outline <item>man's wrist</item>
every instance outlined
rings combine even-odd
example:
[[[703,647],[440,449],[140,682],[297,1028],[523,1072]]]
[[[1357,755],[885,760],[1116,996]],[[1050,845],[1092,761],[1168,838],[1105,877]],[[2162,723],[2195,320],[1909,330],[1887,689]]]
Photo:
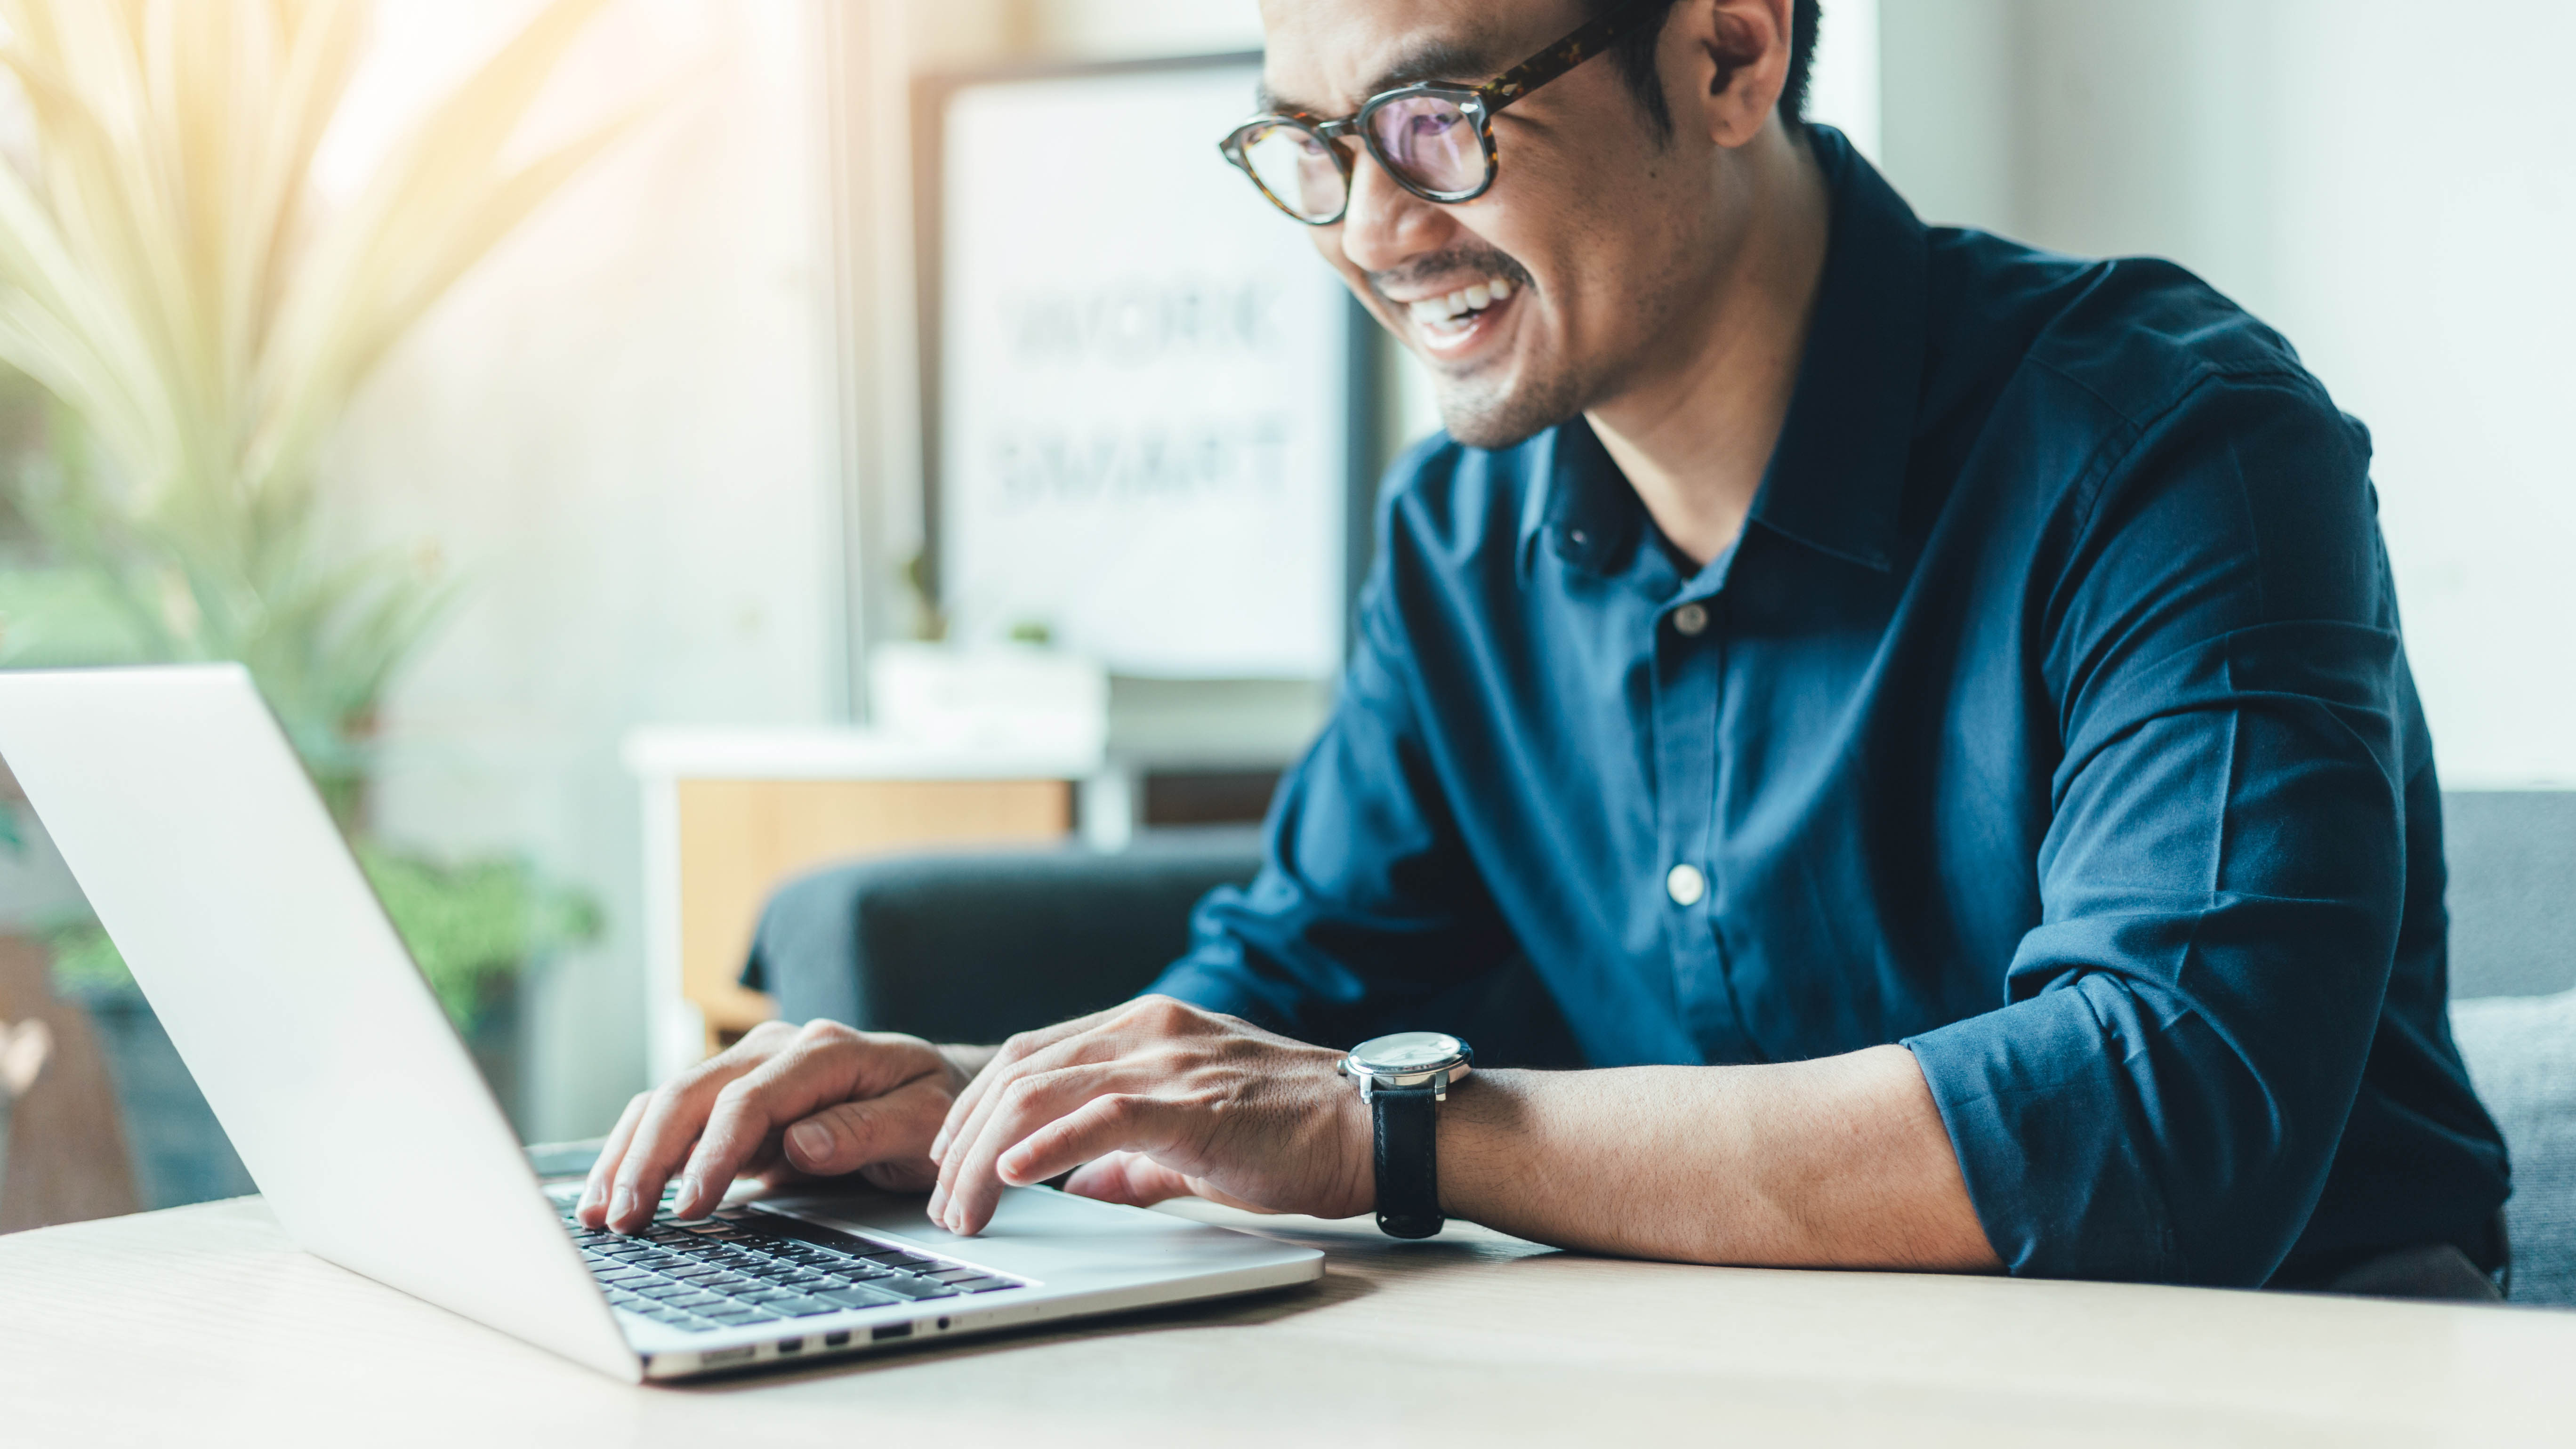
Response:
[[[1479,1070],[1449,1088],[1447,1101],[1441,1106],[1437,1134],[1437,1180],[1440,1212],[1446,1217],[1481,1223],[1495,1204],[1494,1187],[1511,1173],[1522,1157],[1516,1145],[1527,1109],[1523,1090],[1526,1072]]]
[[[1343,1197],[1355,1215],[1372,1211],[1376,1201],[1375,1136],[1373,1112],[1354,1083],[1337,1077],[1331,1083],[1332,1099],[1339,1116],[1344,1182],[1353,1186]]]

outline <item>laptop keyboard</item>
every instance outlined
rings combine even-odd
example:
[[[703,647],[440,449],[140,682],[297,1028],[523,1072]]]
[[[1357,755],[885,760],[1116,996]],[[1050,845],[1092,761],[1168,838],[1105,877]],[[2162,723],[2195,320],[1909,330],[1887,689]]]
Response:
[[[1017,1279],[771,1213],[732,1207],[703,1220],[679,1221],[663,1210],[646,1229],[630,1235],[587,1229],[564,1214],[570,1234],[614,1307],[674,1328],[695,1332],[993,1292],[1028,1285]]]

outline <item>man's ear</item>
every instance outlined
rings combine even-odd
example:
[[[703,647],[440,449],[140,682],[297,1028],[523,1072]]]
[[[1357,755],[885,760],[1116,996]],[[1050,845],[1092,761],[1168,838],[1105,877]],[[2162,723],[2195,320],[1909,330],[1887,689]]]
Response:
[[[1679,94],[1683,110],[1677,121],[1687,127],[1694,115],[1706,134],[1719,146],[1733,148],[1749,143],[1769,120],[1786,85],[1793,48],[1793,0],[1686,0],[1684,15],[1677,17],[1666,44],[1679,42],[1687,85]]]

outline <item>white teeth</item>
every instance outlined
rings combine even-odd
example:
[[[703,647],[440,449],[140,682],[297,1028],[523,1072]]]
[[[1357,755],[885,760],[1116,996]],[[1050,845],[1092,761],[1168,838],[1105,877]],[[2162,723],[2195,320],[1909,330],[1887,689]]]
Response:
[[[1426,326],[1445,323],[1465,314],[1481,310],[1510,296],[1513,290],[1511,284],[1499,277],[1474,284],[1441,297],[1427,298],[1409,304],[1408,313],[1415,322]]]

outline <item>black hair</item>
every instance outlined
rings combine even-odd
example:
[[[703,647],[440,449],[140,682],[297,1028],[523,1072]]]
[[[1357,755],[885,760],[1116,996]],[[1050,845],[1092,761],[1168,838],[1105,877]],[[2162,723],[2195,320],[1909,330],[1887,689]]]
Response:
[[[1669,140],[1673,133],[1673,119],[1661,85],[1655,58],[1663,26],[1655,23],[1630,33],[1615,45],[1610,56],[1647,115],[1659,137]],[[1779,116],[1793,135],[1802,130],[1820,17],[1820,0],[1793,0],[1791,63],[1778,104]],[[1587,0],[1587,12],[1598,17],[1622,7],[1626,0]],[[1672,0],[1665,0],[1667,11]]]

